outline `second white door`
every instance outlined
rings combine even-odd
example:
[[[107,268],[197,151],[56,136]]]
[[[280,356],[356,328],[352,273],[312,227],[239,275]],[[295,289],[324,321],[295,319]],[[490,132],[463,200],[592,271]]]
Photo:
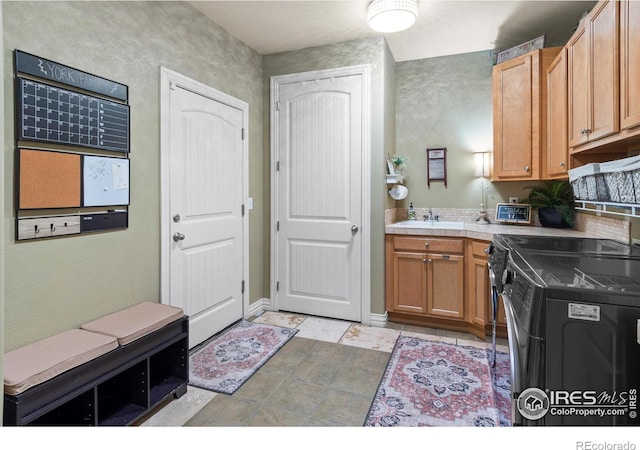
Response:
[[[364,76],[361,72],[353,75],[323,77],[312,73],[313,79],[299,81],[275,80],[276,148],[275,198],[277,206],[275,229],[275,276],[277,309],[282,310],[355,321],[362,321],[363,284],[363,228],[367,226],[367,221],[363,219],[363,157],[365,150]]]

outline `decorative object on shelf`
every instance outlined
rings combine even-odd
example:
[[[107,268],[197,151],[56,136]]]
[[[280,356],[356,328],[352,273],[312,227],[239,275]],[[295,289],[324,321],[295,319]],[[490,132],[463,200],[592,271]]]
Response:
[[[389,157],[389,160],[393,166],[393,169],[396,174],[400,174],[406,169],[408,161],[410,160],[406,157],[395,155]]]
[[[446,165],[446,148],[427,148],[427,183],[429,188],[432,181],[444,181],[445,188],[447,184]]]
[[[546,40],[546,34],[543,35],[526,42],[519,45],[503,51],[499,52],[497,56],[497,62],[498,64],[530,52],[534,50],[540,49],[544,48]]]
[[[490,223],[487,217],[487,212],[485,206],[484,196],[485,186],[485,178],[490,176],[490,152],[479,152],[474,154],[474,177],[480,178],[481,192],[481,201],[479,215],[476,219],[476,223],[481,225]]]
[[[533,185],[523,188],[530,191],[525,203],[533,207],[538,209],[538,215],[542,226],[557,228],[572,228],[575,224],[575,203],[573,191],[569,182],[560,180],[554,180],[538,185]]]
[[[531,220],[531,205],[510,203],[498,203],[496,206],[496,216],[495,218],[496,222],[514,224],[530,224]]]
[[[407,166],[408,158],[396,155],[392,156],[388,154],[387,163],[388,174],[386,176],[386,180],[387,184],[394,184],[403,183],[404,179],[402,172]]]
[[[396,201],[405,199],[408,195],[408,189],[404,186],[399,184],[395,184],[389,191],[389,195]]]
[[[391,33],[401,31],[409,28],[416,22],[418,14],[417,0],[373,0],[368,7],[368,24],[373,30],[384,33]]]

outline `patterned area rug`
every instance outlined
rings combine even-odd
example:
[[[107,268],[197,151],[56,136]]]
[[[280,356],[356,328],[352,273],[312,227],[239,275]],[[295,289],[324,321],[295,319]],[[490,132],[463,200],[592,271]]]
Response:
[[[504,353],[497,352],[496,377],[492,377],[487,350],[469,346],[463,346],[400,335],[393,351],[388,365],[365,422],[366,426],[508,426],[510,422],[510,381],[508,356],[505,375]],[[492,380],[496,380],[496,389]]]
[[[221,393],[232,394],[264,364],[290,339],[297,333],[297,329],[287,328],[257,323],[241,320],[240,322],[195,352],[190,357],[190,385]]]
[[[498,351],[496,354],[496,364],[495,368],[491,368],[494,394],[496,406],[499,412],[499,416],[500,426],[511,426],[511,385],[510,362],[508,353]],[[487,353],[490,362],[492,351],[488,349]]]

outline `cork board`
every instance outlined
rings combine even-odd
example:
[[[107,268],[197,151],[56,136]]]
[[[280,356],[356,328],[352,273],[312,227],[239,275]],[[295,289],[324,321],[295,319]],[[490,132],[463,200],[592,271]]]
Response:
[[[18,209],[60,208],[81,207],[81,156],[76,154],[24,149],[19,149],[19,182]]]

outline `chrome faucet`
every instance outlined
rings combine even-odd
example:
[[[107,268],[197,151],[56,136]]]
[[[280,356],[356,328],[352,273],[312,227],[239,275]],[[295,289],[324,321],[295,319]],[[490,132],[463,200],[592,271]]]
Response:
[[[427,215],[423,215],[423,220],[426,221],[431,221],[431,222],[440,220],[438,215],[434,215],[432,210],[430,207],[428,213],[429,212],[428,217]]]

